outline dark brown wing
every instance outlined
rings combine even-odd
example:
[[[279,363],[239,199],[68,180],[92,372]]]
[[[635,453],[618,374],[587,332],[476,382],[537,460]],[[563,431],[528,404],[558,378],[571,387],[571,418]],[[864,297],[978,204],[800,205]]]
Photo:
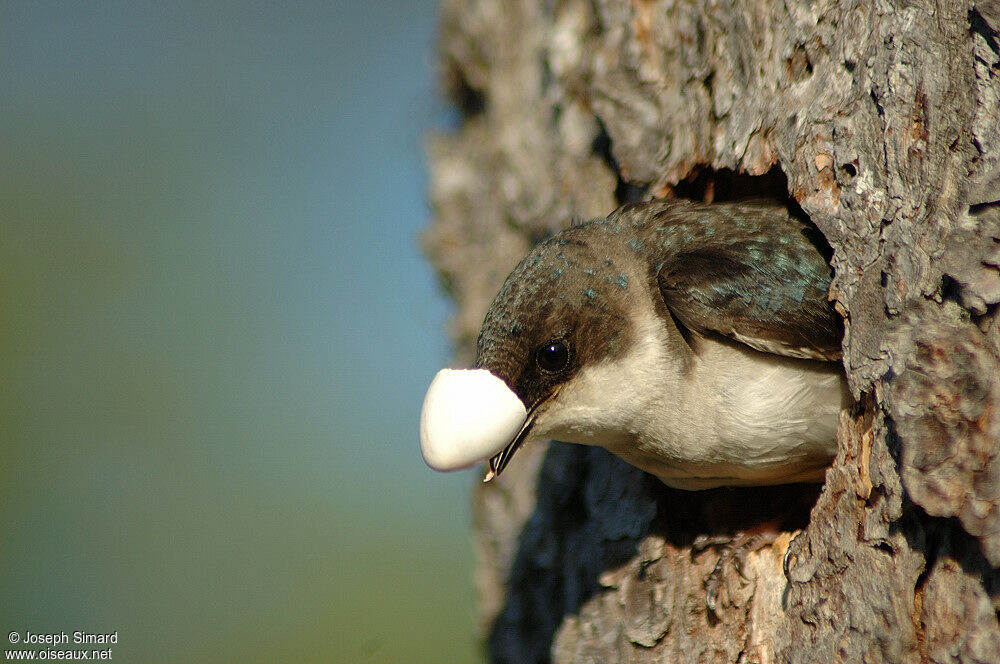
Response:
[[[834,361],[841,357],[842,320],[827,299],[832,270],[812,239],[806,225],[784,214],[754,228],[744,227],[728,236],[725,228],[714,234],[712,240],[670,252],[658,274],[659,288],[666,304],[680,322],[692,330],[717,332],[762,351],[793,357]]]

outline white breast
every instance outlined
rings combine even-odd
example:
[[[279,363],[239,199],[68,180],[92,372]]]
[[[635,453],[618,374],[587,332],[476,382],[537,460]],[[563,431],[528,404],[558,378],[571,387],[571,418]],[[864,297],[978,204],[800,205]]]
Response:
[[[662,321],[651,312],[634,322],[635,342],[623,358],[585,368],[564,386],[536,421],[534,435],[573,442],[600,445],[658,477],[668,485],[685,489],[702,489],[728,485],[759,485],[819,480],[836,451],[837,415],[848,399],[840,367],[832,364],[778,357],[731,341],[701,338],[694,341],[694,355],[686,360],[671,352],[672,344]]]

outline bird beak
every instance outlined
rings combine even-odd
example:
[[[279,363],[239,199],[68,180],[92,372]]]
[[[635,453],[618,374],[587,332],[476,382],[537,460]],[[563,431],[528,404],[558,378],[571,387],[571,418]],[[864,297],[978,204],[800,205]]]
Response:
[[[530,431],[534,420],[532,411],[528,416],[520,430],[511,442],[499,453],[489,459],[489,468],[483,479],[484,483],[488,482],[499,476],[506,467],[513,455],[524,441]]]
[[[522,401],[502,380],[486,369],[457,370],[443,369],[436,375],[427,391],[422,408],[420,426],[421,451],[426,464],[435,470],[449,471],[468,467],[490,458],[489,479],[499,474],[530,428],[528,413]]]

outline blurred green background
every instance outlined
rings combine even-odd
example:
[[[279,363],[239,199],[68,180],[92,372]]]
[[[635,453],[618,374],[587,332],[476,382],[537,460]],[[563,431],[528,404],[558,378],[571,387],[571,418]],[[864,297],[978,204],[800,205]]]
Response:
[[[0,7],[0,627],[6,632],[118,631],[114,662],[462,662],[476,659],[467,496],[471,474],[438,475],[423,467],[415,427],[423,389],[449,355],[443,331],[448,310],[415,241],[428,218],[421,144],[424,133],[449,117],[434,94],[432,49],[436,6],[432,0],[360,2],[3,2]]]

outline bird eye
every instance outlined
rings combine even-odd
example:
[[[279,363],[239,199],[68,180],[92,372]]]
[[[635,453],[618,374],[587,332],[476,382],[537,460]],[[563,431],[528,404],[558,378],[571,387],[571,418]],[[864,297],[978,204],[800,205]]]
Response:
[[[541,346],[536,352],[536,363],[543,371],[550,372],[556,372],[560,371],[566,367],[569,361],[569,351],[565,343],[561,341],[551,341]]]

